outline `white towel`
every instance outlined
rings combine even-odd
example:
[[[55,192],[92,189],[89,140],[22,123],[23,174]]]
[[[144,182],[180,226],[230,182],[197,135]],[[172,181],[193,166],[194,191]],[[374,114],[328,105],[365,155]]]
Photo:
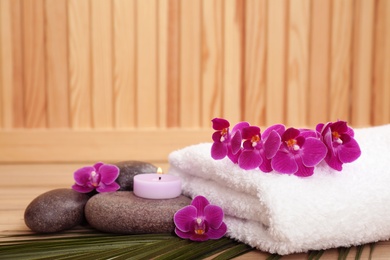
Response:
[[[210,156],[211,143],[193,145],[171,153],[169,157],[170,166],[169,173],[181,176],[183,183],[183,193],[192,197],[203,195],[213,204],[223,207],[229,236],[264,251],[272,253],[285,254],[354,245],[390,239],[390,154],[390,125],[361,129],[355,129],[355,138],[359,143],[362,153],[361,157],[349,164],[344,164],[341,172],[333,170],[324,163],[316,167],[314,175],[306,178],[272,172],[264,173],[259,170],[243,170],[228,159],[214,160]]]

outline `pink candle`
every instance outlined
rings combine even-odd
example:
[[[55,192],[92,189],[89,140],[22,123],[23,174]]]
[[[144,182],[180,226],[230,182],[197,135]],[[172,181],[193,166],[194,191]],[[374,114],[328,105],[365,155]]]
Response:
[[[134,176],[133,183],[134,181],[133,191],[136,196],[149,199],[168,199],[177,197],[181,195],[181,181],[179,177],[173,175],[156,173],[152,173],[150,174],[139,174]]]

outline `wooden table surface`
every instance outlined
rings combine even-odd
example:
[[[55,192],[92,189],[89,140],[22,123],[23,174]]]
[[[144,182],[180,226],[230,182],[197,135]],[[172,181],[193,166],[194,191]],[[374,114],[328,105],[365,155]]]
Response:
[[[69,188],[73,183],[73,171],[87,164],[0,164],[0,235],[26,234],[31,233],[24,223],[23,217],[25,208],[34,198],[43,193],[56,188]],[[372,259],[390,259],[390,242],[377,242],[372,255]],[[237,258],[238,259],[266,259],[269,254],[255,250]],[[322,255],[321,259],[338,259],[338,249],[329,249]],[[307,259],[307,254],[294,254],[282,257],[283,260],[302,259]],[[365,246],[361,259],[368,259],[369,251],[369,246]],[[347,259],[355,259],[356,248],[352,248]],[[169,167],[167,163],[158,165],[166,172]],[[6,238],[0,236],[0,240],[6,240]]]

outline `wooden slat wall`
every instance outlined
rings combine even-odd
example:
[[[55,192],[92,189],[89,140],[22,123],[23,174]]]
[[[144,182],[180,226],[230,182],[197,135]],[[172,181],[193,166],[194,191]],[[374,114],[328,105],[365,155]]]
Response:
[[[181,128],[190,129],[210,129],[210,120],[214,117],[224,117],[233,122],[244,120],[257,125],[266,126],[276,123],[283,123],[289,126],[313,126],[320,122],[342,119],[357,127],[390,123],[390,1],[385,0],[181,0],[0,0],[0,135],[13,131],[47,130],[52,131],[137,131]]]

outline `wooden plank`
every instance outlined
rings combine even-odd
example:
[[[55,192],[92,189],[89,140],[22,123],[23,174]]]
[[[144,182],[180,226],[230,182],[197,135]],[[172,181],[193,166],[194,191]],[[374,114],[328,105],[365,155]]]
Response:
[[[180,100],[180,127],[197,127],[200,125],[201,113],[200,103],[201,85],[201,43],[202,39],[201,34],[201,1],[197,0],[190,0],[186,1],[181,1],[180,5],[181,9],[180,24]]]
[[[329,94],[330,60],[330,50],[331,4],[330,0],[316,0],[312,2],[311,15],[310,40],[310,61],[308,98],[308,120],[307,125],[314,128],[318,123],[330,121],[329,116],[329,106],[330,98]]]
[[[167,53],[167,90],[166,108],[168,112],[166,124],[160,122],[159,126],[161,127],[166,125],[168,127],[179,127],[180,121],[179,111],[180,103],[179,83],[180,81],[180,47],[179,49],[180,39],[179,23],[180,21],[180,0],[168,0],[168,21],[167,34],[168,38],[167,44],[165,52]],[[165,31],[159,31],[159,33],[163,33]],[[164,106],[161,103],[160,107]],[[163,17],[160,18],[164,19]]]
[[[308,88],[309,50],[309,37],[310,15],[310,0],[291,0],[289,7],[288,48],[288,60],[287,83],[287,99],[286,124],[292,126],[303,126],[307,125],[307,112],[308,108],[307,103],[308,96],[307,94]]]
[[[287,44],[287,14],[288,2],[283,0],[275,0],[273,1],[268,1],[267,10],[267,45],[266,84],[266,125],[271,125],[277,123],[285,123],[286,87],[286,66]]]
[[[91,26],[92,70],[92,124],[93,128],[113,128],[113,82],[112,73],[113,75],[112,65],[113,54],[112,47],[112,9],[111,0],[95,0],[91,2]]]
[[[223,72],[223,0],[203,0],[202,5],[202,23],[201,27],[202,33],[202,81],[201,109],[202,109],[201,127],[209,127],[211,124],[211,120],[215,117],[223,117],[222,104]]]
[[[128,128],[135,127],[135,106],[136,102],[135,93],[136,89],[135,82],[136,79],[135,70],[135,0],[113,0],[114,38],[114,93],[114,124],[116,128]]]
[[[376,9],[375,34],[374,57],[373,80],[372,123],[374,125],[386,124],[390,123],[390,50],[390,2],[386,0],[378,0]]]
[[[167,127],[167,120],[169,112],[167,107],[168,105],[167,101],[168,99],[168,47],[169,35],[168,31],[169,23],[168,17],[169,13],[169,0],[161,0],[157,1],[158,25],[157,31],[158,37],[157,54],[158,66],[158,78],[157,87],[158,95],[157,99],[158,105],[158,112],[157,123],[158,127]]]
[[[351,52],[352,30],[353,6],[353,0],[348,0],[342,1],[334,0],[332,3],[332,17],[331,40],[331,58],[330,95],[331,100],[330,109],[330,120],[335,121],[339,119],[349,121],[350,117],[350,111],[349,113],[350,104],[349,100],[351,79]]]
[[[180,74],[180,50],[179,46],[180,42],[179,34],[180,8],[180,0],[165,0],[163,1],[158,1],[158,43],[158,59],[159,63],[158,72],[159,76],[158,89],[159,110],[158,125],[160,127],[178,127],[180,123],[180,94],[179,90]]]
[[[69,117],[69,113],[68,62],[67,13],[67,0],[46,0],[45,5],[46,29],[46,35],[45,39],[46,43],[46,57],[47,103],[48,128],[66,128],[70,126]]]
[[[223,101],[222,103],[223,117],[227,119],[232,123],[241,121],[242,116],[241,114],[242,92],[244,80],[243,81],[244,65],[244,40],[245,36],[244,32],[245,18],[244,14],[245,10],[245,2],[242,0],[224,0],[224,13],[223,20],[224,18],[223,41],[223,55],[224,59],[223,70]]]
[[[135,160],[154,161],[166,161],[170,152],[197,143],[206,142],[211,141],[212,129],[202,129],[186,130],[185,129],[165,129],[153,130],[149,129],[141,130],[114,131],[97,129],[93,131],[60,129],[56,130],[29,130],[7,131],[0,131],[0,163],[43,162],[84,162],[88,161],[95,162],[100,160],[105,161]],[[145,145],[146,142],[154,145]]]
[[[141,1],[137,1],[136,6],[137,19],[136,26],[136,38],[137,54],[136,58],[137,62],[137,110],[137,127],[157,127],[158,118],[158,108],[157,74],[157,10],[157,4],[156,0],[143,0]]]
[[[25,128],[44,128],[47,126],[46,95],[46,88],[45,71],[46,67],[45,60],[45,48],[44,21],[44,0],[38,0],[36,1],[22,1],[22,11],[23,17],[22,21],[23,31],[23,66],[24,82],[24,111],[26,116],[25,121]]]
[[[266,37],[267,23],[267,1],[249,0],[251,1],[246,1],[245,12],[245,70],[244,79],[245,85],[243,106],[242,106],[244,115],[243,119],[254,125],[266,126],[266,63],[267,41]]]
[[[68,34],[69,46],[69,55],[70,97],[70,119],[72,128],[89,128],[92,126],[91,95],[91,66],[90,61],[91,57],[90,52],[90,23],[89,0],[68,0],[68,26],[69,30]]]
[[[12,34],[12,23],[11,4],[11,0],[4,0],[0,2],[0,37],[1,41],[0,46],[0,98],[1,102],[0,107],[0,128],[11,128],[12,126],[13,109],[12,105],[13,85],[13,49]]]
[[[357,0],[355,3],[354,13],[354,29],[353,40],[352,85],[352,98],[351,103],[352,107],[351,116],[351,124],[355,126],[368,126],[371,122],[371,99],[372,67],[373,35],[374,9],[374,1]]]
[[[12,55],[12,63],[9,65],[12,66],[12,85],[10,86],[12,89],[12,96],[10,96],[12,104],[12,117],[10,114],[11,120],[12,128],[23,128],[25,125],[25,117],[26,117],[24,109],[24,97],[25,93],[24,89],[23,56],[22,19],[22,4],[21,0],[10,0],[11,18],[11,27]]]

